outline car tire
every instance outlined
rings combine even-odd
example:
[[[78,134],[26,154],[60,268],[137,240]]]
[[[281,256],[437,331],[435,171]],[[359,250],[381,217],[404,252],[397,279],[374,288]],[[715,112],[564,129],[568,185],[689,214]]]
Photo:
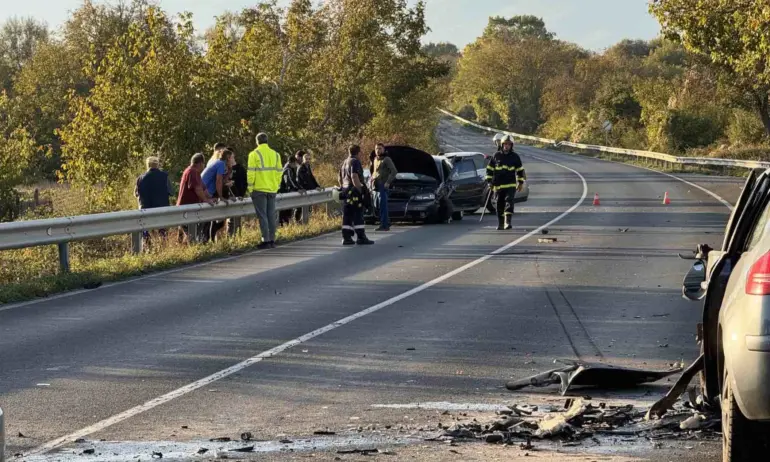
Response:
[[[736,401],[729,375],[725,372],[721,403],[722,415],[723,450],[723,462],[745,462],[757,460],[761,460],[767,453],[769,439],[767,424],[748,420],[742,413]]]
[[[458,212],[454,212],[452,215],[452,219],[455,221],[462,221],[464,217],[464,212],[460,211]]]

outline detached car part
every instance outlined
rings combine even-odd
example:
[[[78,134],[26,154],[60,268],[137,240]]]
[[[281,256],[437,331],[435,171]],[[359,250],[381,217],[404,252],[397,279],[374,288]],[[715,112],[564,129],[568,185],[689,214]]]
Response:
[[[590,363],[575,361],[562,360],[556,362],[565,364],[565,367],[548,371],[528,378],[511,381],[506,384],[507,389],[514,391],[529,387],[543,387],[556,384],[560,384],[560,392],[563,396],[574,386],[592,387],[606,389],[627,388],[647,383],[651,383],[678,373],[683,372],[681,367],[665,371],[656,371],[627,368],[598,363]]]

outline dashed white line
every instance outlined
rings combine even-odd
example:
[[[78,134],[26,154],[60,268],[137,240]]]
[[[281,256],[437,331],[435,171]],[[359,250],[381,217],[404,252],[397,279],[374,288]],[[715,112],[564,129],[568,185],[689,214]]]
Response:
[[[68,444],[159,406],[234,374],[264,360],[275,356],[291,348],[380,310],[428,289],[487,261],[538,234],[569,215],[581,206],[588,194],[588,186],[584,177],[574,169],[552,161],[533,156],[540,160],[571,171],[581,179],[583,186],[582,196],[572,207],[547,223],[493,252],[477,259],[441,276],[412,289],[331,324],[325,326],[247,359],[230,367],[108,418],[89,426],[41,445],[26,455],[31,456],[40,455]]]

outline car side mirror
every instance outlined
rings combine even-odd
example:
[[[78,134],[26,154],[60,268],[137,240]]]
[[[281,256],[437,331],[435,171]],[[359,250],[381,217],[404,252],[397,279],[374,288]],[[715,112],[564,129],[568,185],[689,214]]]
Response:
[[[706,293],[705,285],[707,268],[705,263],[701,260],[697,260],[693,265],[686,275],[683,282],[683,296],[687,299],[693,301],[698,301],[703,299]]]

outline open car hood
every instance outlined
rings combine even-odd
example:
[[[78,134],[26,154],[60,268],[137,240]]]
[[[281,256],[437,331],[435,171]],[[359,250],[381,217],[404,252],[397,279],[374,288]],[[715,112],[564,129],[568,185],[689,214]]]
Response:
[[[415,174],[418,179],[421,176],[428,176],[434,178],[438,184],[443,182],[443,178],[438,168],[436,161],[432,155],[418,149],[406,146],[387,146],[386,149],[387,156],[391,158],[399,174]],[[373,168],[373,164],[375,156],[374,151],[370,155],[370,168]],[[403,175],[402,175],[403,179],[408,179]]]

